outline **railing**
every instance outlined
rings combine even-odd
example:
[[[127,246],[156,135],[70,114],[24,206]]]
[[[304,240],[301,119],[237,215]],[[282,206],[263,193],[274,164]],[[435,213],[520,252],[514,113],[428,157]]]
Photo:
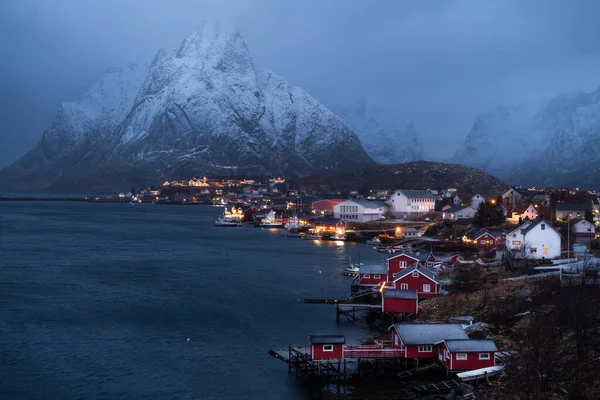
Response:
[[[346,346],[344,349],[344,358],[397,358],[406,356],[404,350],[393,348],[382,348],[376,345],[364,345],[360,346]]]

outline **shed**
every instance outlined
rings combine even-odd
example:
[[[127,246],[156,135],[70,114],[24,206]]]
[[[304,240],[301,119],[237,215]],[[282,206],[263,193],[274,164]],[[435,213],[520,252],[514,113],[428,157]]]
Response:
[[[382,308],[383,312],[396,313],[417,313],[418,309],[418,295],[416,290],[402,290],[390,288],[391,289],[384,289],[382,293]]]
[[[493,340],[489,339],[450,339],[439,342],[440,350],[440,358],[445,366],[451,370],[472,370],[490,367],[495,365],[495,354],[498,350]]]
[[[468,336],[460,324],[427,323],[423,324],[413,323],[415,324],[406,324],[396,323],[389,328],[392,330],[392,342],[394,347],[405,350],[405,357],[410,358],[437,358],[438,354],[438,344],[445,340],[464,339],[468,339]]]
[[[314,360],[339,359],[343,358],[344,346],[346,342],[345,334],[315,334],[309,335],[308,339],[310,343],[311,358]]]

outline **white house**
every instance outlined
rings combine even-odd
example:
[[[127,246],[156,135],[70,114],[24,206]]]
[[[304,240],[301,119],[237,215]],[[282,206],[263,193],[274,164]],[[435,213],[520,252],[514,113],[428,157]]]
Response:
[[[384,202],[376,201],[372,201],[360,199],[349,199],[334,205],[333,210],[333,216],[337,219],[342,219],[348,222],[362,222],[377,221],[383,219],[387,208]]]
[[[396,217],[407,219],[414,219],[434,211],[435,207],[435,197],[427,190],[396,190],[388,200],[387,203],[390,208],[390,212]]]
[[[518,223],[520,218],[522,222],[527,219],[533,220],[538,217],[538,213],[534,206],[530,204],[520,204],[515,207],[512,211],[510,221],[514,223]]]
[[[480,204],[486,201],[485,197],[478,193],[475,194],[475,195],[471,197],[470,202],[470,206],[476,209],[478,208]]]
[[[521,202],[522,196],[522,195],[513,188],[511,188],[505,192],[502,196],[502,201],[504,205],[507,209],[512,209]]]
[[[581,217],[581,218],[585,217],[585,211],[592,211],[593,205],[590,203],[568,203],[560,202],[556,204],[556,219],[566,221],[576,218]]]
[[[547,222],[541,219],[531,221],[526,221],[510,232],[506,236],[506,247],[514,258],[525,259],[552,259],[560,257],[561,253],[561,235]]]
[[[443,211],[442,216],[444,220],[452,221],[456,221],[458,219],[472,219],[477,211],[475,207],[469,206],[463,206],[459,205],[457,206],[453,206]]]
[[[580,218],[576,218],[569,221],[568,225],[571,232],[574,236],[579,237],[595,237],[595,225],[584,219]]]

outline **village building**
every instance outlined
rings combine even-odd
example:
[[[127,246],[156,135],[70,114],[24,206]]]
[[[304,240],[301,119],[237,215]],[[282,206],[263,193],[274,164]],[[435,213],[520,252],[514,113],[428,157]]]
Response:
[[[505,192],[502,196],[502,202],[505,207],[510,210],[514,209],[517,205],[521,203],[522,195],[517,191],[513,188],[511,188]]]
[[[380,286],[384,283],[388,281],[388,266],[384,264],[377,264],[373,265],[363,265],[359,267],[359,271],[354,280],[355,284],[363,286],[371,286],[375,287]]]
[[[406,227],[402,229],[401,234],[403,238],[417,238],[422,236],[424,232],[423,230],[413,227]]]
[[[346,342],[345,335],[319,335],[313,334],[308,337],[310,344],[310,355],[313,360],[342,359],[344,355],[344,346]]]
[[[495,355],[498,350],[493,340],[489,339],[446,339],[441,342],[436,343],[439,347],[439,359],[448,370],[456,371],[465,370],[473,370],[495,366]]]
[[[448,221],[455,221],[459,219],[472,219],[476,213],[477,209],[471,206],[456,205],[447,209],[442,212],[442,216],[443,220]]]
[[[581,218],[585,217],[586,210],[591,212],[593,207],[591,203],[568,203],[560,202],[556,204],[556,219],[560,221],[568,221],[568,220],[580,217]]]
[[[406,358],[411,358],[415,359],[426,358],[434,359],[438,358],[439,350],[439,344],[446,340],[454,340],[469,339],[461,324],[425,323],[418,323],[408,324],[396,323],[391,326],[392,334],[392,343],[393,347],[402,350]]]
[[[518,223],[526,220],[526,219],[533,220],[538,217],[538,212],[534,205],[530,204],[518,204],[512,211],[509,220],[514,223]]]
[[[346,200],[333,206],[333,214],[334,218],[340,218],[350,222],[363,222],[378,221],[386,218],[383,216],[386,211],[387,207],[384,202],[359,199],[349,199],[351,200]]]
[[[502,239],[501,235],[495,235],[493,234],[485,228],[473,228],[468,231],[465,234],[462,238],[463,243],[466,245],[472,246],[478,249],[482,249],[489,250],[497,247],[501,245],[501,241]]]
[[[595,225],[592,223],[582,218],[576,218],[570,220],[568,224],[568,229],[570,229],[570,233],[577,237],[586,237],[593,238],[595,235]]]
[[[513,258],[520,259],[552,259],[560,257],[561,253],[561,235],[547,222],[541,219],[530,221],[526,221],[508,233],[505,238],[505,242],[507,249]]]
[[[395,274],[393,278],[393,287],[402,290],[416,290],[419,298],[425,298],[434,297],[438,295],[441,285],[437,279],[437,274],[433,271],[426,267],[416,264],[401,271]]]
[[[382,293],[382,311],[388,313],[412,313],[416,314],[418,311],[418,303],[419,297],[416,289],[401,290],[392,288],[385,288]]]
[[[396,190],[390,197],[387,202],[391,213],[396,217],[406,219],[416,219],[434,211],[435,209],[435,197],[427,190],[403,190]]]
[[[333,216],[334,207],[335,205],[344,201],[343,199],[323,199],[312,202],[311,211],[314,214],[328,216]]]
[[[313,224],[314,231],[318,233],[322,232],[335,233],[339,234],[344,236],[347,229],[347,223],[343,219],[333,218],[315,218]]]

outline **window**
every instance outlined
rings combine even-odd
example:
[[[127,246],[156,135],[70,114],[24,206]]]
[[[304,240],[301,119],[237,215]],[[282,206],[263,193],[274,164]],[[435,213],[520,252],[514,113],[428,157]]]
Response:
[[[513,234],[512,237],[515,238],[516,236],[516,234]]]
[[[545,224],[541,224],[541,230],[545,230]]]
[[[531,249],[530,247],[530,253],[534,254],[537,253],[537,248],[532,247]]]
[[[380,279],[380,275],[374,275],[373,278],[376,279]]]
[[[487,242],[484,240],[480,240],[480,244],[484,244]]]
[[[432,346],[430,345],[425,345],[421,346],[418,346],[418,352],[432,352]]]
[[[364,274],[364,278],[371,278],[370,274],[366,274],[365,276]]]
[[[409,289],[408,288],[408,284],[406,283],[401,283],[400,285],[400,289],[405,290]]]
[[[326,352],[332,352],[333,350],[333,345],[323,345],[323,351]]]
[[[490,360],[490,353],[480,353],[479,356],[479,360]]]
[[[423,292],[430,292],[430,284],[424,284],[423,287]]]
[[[456,359],[459,360],[467,360],[467,354],[465,353],[457,353],[456,355]]]
[[[522,243],[519,241],[513,241],[512,244],[515,245],[519,245]]]
[[[419,276],[419,272],[415,271],[412,273],[412,277],[417,277]]]
[[[549,251],[549,250],[548,248],[544,248],[543,250],[543,254],[546,255],[548,255]]]
[[[406,268],[407,266],[407,265],[406,261],[400,261],[400,268]]]

